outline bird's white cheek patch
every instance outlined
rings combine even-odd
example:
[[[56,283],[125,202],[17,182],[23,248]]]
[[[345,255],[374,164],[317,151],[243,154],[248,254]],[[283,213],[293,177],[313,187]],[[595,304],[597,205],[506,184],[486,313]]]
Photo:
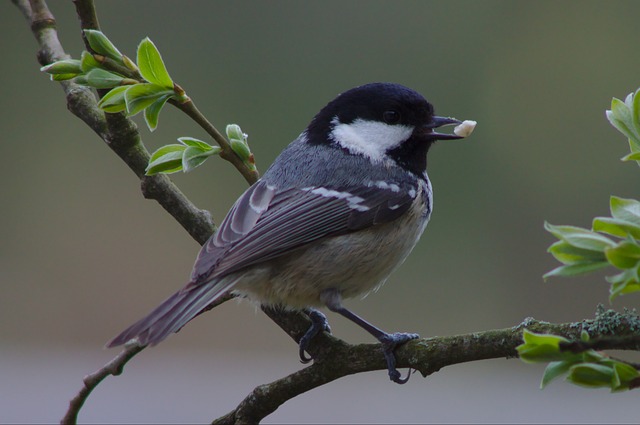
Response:
[[[404,125],[391,125],[376,121],[370,121],[358,119],[351,123],[347,124],[341,123],[335,117],[332,123],[333,127],[330,135],[333,140],[353,154],[361,154],[375,161],[381,161],[385,158],[386,152],[398,146],[409,138],[413,131],[413,127]]]

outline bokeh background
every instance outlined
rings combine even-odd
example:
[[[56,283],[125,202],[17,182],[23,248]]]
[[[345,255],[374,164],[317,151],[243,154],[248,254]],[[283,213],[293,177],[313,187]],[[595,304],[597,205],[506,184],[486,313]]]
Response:
[[[341,91],[371,81],[395,81],[417,89],[435,104],[438,114],[479,121],[476,131],[467,141],[441,142],[430,152],[429,173],[435,189],[435,211],[424,238],[404,265],[378,293],[347,305],[388,331],[412,331],[424,336],[445,335],[514,326],[529,316],[559,323],[593,317],[597,303],[607,303],[608,288],[601,275],[544,282],[540,276],[557,265],[545,250],[553,240],[543,229],[543,222],[589,226],[593,217],[608,214],[608,196],[637,197],[640,172],[635,164],[618,161],[628,151],[625,139],[609,126],[604,113],[613,97],[623,97],[640,86],[637,22],[640,2],[460,1],[432,2],[188,2],[97,0],[102,28],[122,51],[134,57],[136,44],[147,35],[158,45],[172,75],[219,128],[236,121],[246,133],[263,171],[323,105]],[[142,198],[136,177],[84,124],[67,112],[62,90],[38,70],[35,41],[19,11],[8,0],[0,3],[2,82],[0,197],[0,422],[57,422],[85,376],[105,363],[118,352],[101,348],[108,339],[152,308],[186,281],[199,246],[158,205]],[[537,388],[543,368],[510,360],[495,360],[449,367],[425,380],[417,375],[405,386],[392,385],[383,371],[345,378],[286,403],[265,422],[637,422],[640,412],[636,394],[611,395],[605,390],[583,390],[558,381],[542,392]],[[229,411],[254,387],[300,369],[295,344],[260,312],[247,303],[230,302],[195,320],[180,333],[134,359],[121,377],[107,379],[91,396],[80,416],[81,422],[206,422]],[[229,164],[214,159],[194,173],[172,178],[198,206],[211,210],[218,223],[246,184]],[[177,110],[166,108],[153,135],[138,119],[142,136],[150,151],[185,134],[206,139],[206,135]],[[50,1],[64,47],[76,58],[83,49],[72,2]],[[361,329],[330,314],[334,334],[353,342],[373,342]],[[616,300],[614,308],[638,305],[638,296]]]

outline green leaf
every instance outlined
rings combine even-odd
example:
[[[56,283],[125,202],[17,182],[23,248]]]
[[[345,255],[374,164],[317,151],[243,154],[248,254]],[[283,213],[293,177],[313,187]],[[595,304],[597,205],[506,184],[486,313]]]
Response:
[[[251,152],[247,144],[242,141],[236,140],[231,140],[230,145],[233,151],[244,161],[248,161],[251,155]]]
[[[247,134],[243,133],[240,127],[236,124],[230,124],[226,126],[226,133],[230,143],[231,148],[243,161],[247,166],[254,170],[255,170],[255,164],[254,159],[247,142]]]
[[[614,373],[613,368],[605,365],[599,364],[581,363],[571,367],[567,376],[567,380],[577,385],[590,388],[611,387]]]
[[[532,332],[527,329],[524,329],[523,334],[523,339],[526,344],[535,344],[540,345],[542,344],[547,345],[551,345],[558,348],[560,343],[565,342],[569,342],[569,340],[561,336],[554,335],[550,334],[540,334]]]
[[[554,362],[550,362],[544,371],[540,386],[541,390],[542,389],[547,386],[551,381],[564,374],[573,366],[574,362],[564,361],[556,361]]]
[[[64,60],[58,61],[42,67],[39,69],[43,72],[54,75],[73,74],[77,75],[82,73],[81,61],[74,59],[66,59]]]
[[[606,364],[610,360],[605,355],[597,351],[591,349],[581,353],[581,361],[585,363],[599,363]]]
[[[628,139],[629,145],[629,147],[631,154],[628,155],[630,161],[631,159],[635,160],[636,155],[640,154],[640,141],[638,141],[634,139]],[[628,157],[626,156],[621,159],[624,160]],[[640,161],[637,162],[640,164]]]
[[[527,363],[544,363],[552,361],[560,361],[565,359],[566,355],[558,350],[557,348],[550,345],[527,345],[522,348],[518,347],[518,353],[521,360]]]
[[[614,372],[617,379],[617,384],[612,387],[612,391],[619,391],[628,389],[631,382],[640,376],[640,372],[636,369],[630,365],[622,362],[614,361]]]
[[[636,280],[637,276],[637,270],[631,269],[627,269],[615,275],[611,276],[607,276],[605,279],[610,283],[614,284],[618,284],[623,282]]]
[[[583,329],[581,332],[580,336],[580,340],[583,342],[587,342],[590,340],[590,336],[588,332],[587,331]]]
[[[574,226],[560,226],[552,225],[545,221],[545,229],[551,233],[559,239],[563,240],[572,245],[578,248],[602,252],[606,248],[614,245],[614,242],[608,238],[595,232]]]
[[[578,356],[564,361],[551,362],[547,367],[544,373],[541,384],[542,389],[550,382],[565,373],[568,373],[567,380],[575,384],[586,387],[593,388],[605,387],[610,388],[612,392],[627,390],[634,381],[640,376],[640,372],[630,365],[604,356],[592,350],[583,353],[584,360],[580,360]]]
[[[118,62],[118,63],[122,63],[122,55],[112,42],[107,38],[105,34],[100,31],[88,29],[85,29],[84,33],[89,44],[92,50],[101,55],[106,56]]]
[[[239,125],[235,124],[230,124],[226,126],[226,133],[229,140],[231,140],[246,141],[247,137],[248,136],[244,133],[243,133]]]
[[[173,82],[169,75],[163,62],[160,54],[153,42],[147,37],[139,44],[137,52],[137,61],[140,72],[141,75],[148,81],[164,88],[173,90],[174,86]]]
[[[85,74],[81,74],[74,78],[74,82],[79,85],[88,85],[88,81],[86,76]]]
[[[221,149],[218,147],[214,147],[203,141],[191,137],[183,136],[185,137],[180,137],[177,139],[178,141],[186,146],[192,146],[197,147],[204,151],[206,151],[216,149],[219,151]]]
[[[170,144],[162,147],[158,149],[152,154],[150,158],[150,163],[169,153],[176,152],[180,152],[182,156],[182,152],[187,148],[180,144]]]
[[[533,363],[555,361],[576,359],[576,355],[572,353],[561,352],[559,346],[561,342],[569,342],[566,338],[559,336],[547,334],[537,334],[524,329],[523,336],[524,343],[516,347],[518,354],[522,361],[529,363]]]
[[[611,124],[628,138],[630,147],[631,154],[622,158],[623,161],[634,160],[640,165],[640,130],[640,96],[638,90],[634,93],[629,94],[623,102],[618,99],[612,99],[612,103],[611,110],[606,111],[606,115]]]
[[[185,149],[182,159],[182,167],[184,172],[186,173],[191,171],[206,161],[207,157],[206,152],[196,147],[190,146]]]
[[[629,108],[631,111],[633,108],[633,103],[635,94],[634,92],[630,92],[625,98],[625,103]]]
[[[80,74],[53,74],[51,75],[50,76],[52,81],[64,81],[72,79],[77,77]]]
[[[628,364],[618,361],[614,361],[614,366],[619,376],[622,381],[629,381],[636,378],[640,376],[640,371]]]
[[[636,161],[640,161],[640,151],[636,151],[626,155],[621,158],[622,161],[632,161],[630,160]]]
[[[81,68],[84,73],[87,73],[93,69],[100,68],[101,64],[94,58],[92,54],[87,51],[83,51],[81,55]]]
[[[182,170],[182,157],[186,147],[180,144],[173,144],[164,146],[157,150],[152,154],[148,165],[146,169],[146,175],[152,175],[160,173],[168,174],[177,172]]]
[[[630,106],[632,115],[632,121],[634,129],[634,133],[637,135],[640,135],[640,99],[639,92],[640,94],[640,89],[633,94],[632,102]],[[640,141],[637,136],[635,138],[637,150],[640,149]]]
[[[551,245],[548,251],[559,261],[564,264],[572,264],[596,262],[606,261],[605,255],[601,252],[583,249],[574,246],[565,241],[560,240]]]
[[[164,96],[173,94],[173,90],[169,90],[154,84],[144,83],[130,86],[125,93],[125,98],[127,113],[130,115],[134,115],[145,109]]]
[[[616,365],[612,365],[612,377],[610,385],[611,390],[617,389],[619,390],[622,384],[619,373],[618,372],[615,366]]]
[[[640,260],[640,248],[637,244],[627,240],[625,240],[618,243],[616,246],[607,248],[605,251],[606,258],[611,264],[620,269],[629,269],[635,267]]]
[[[87,82],[89,86],[99,89],[103,89],[112,88],[120,85],[124,78],[117,74],[98,68],[94,68],[86,74]]]
[[[216,150],[212,149],[208,150],[203,150],[199,147],[193,146],[188,146],[185,150],[183,155],[182,162],[183,171],[186,173],[191,171],[206,161],[206,159],[212,155],[219,153],[221,149],[219,148]]]
[[[613,217],[622,220],[627,221],[640,227],[640,202],[633,199],[628,199],[612,196],[610,199],[610,209]]]
[[[210,156],[219,154],[221,152],[221,148],[217,146],[212,146],[201,140],[190,137],[181,137],[177,140],[186,146],[187,146],[183,158],[183,168],[185,172],[189,172],[204,162]]]
[[[111,113],[115,113],[125,111],[126,107],[124,95],[129,86],[118,86],[111,90],[100,99],[98,106],[106,112]]]
[[[630,236],[636,239],[640,239],[640,226],[637,225],[628,221],[615,218],[603,217],[598,217],[594,219],[592,227],[594,231],[603,232],[615,236],[623,238]]]
[[[634,269],[627,269],[620,273],[613,276],[606,277],[606,280],[611,284],[609,301],[612,302],[618,296],[640,291],[640,285],[638,277],[638,267]]]
[[[567,265],[560,266],[550,271],[543,275],[543,278],[546,279],[550,277],[566,277],[589,273],[609,266],[609,263],[605,261],[593,263],[593,262],[578,263]]]
[[[122,56],[124,66],[129,69],[135,72],[139,72],[139,68],[137,66],[130,58],[125,55]]]
[[[150,131],[154,131],[157,128],[159,116],[160,111],[167,101],[171,96],[171,93],[166,95],[162,96],[156,100],[149,106],[144,110],[144,117],[148,127]]]
[[[606,113],[607,118],[613,126],[626,136],[630,140],[636,140],[639,136],[635,133],[635,129],[633,123],[633,119],[631,111],[628,105],[624,102],[614,97],[611,104],[611,110]]]
[[[640,291],[640,285],[629,281],[622,281],[624,282],[615,283],[611,285],[609,292],[610,293],[609,298],[609,302],[612,303],[619,296],[624,295],[635,292]]]

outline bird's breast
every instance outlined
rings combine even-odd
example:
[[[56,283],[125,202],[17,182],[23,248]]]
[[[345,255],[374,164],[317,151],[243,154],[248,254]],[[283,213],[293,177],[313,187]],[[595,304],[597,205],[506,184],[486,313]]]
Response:
[[[335,288],[346,298],[365,295],[383,284],[392,271],[404,261],[419,239],[429,219],[432,206],[430,185],[425,182],[419,186],[417,196],[412,206],[404,215],[393,221],[348,234],[325,238],[261,265],[254,266],[236,286],[237,292],[263,304],[272,305],[279,304],[294,308],[321,306],[320,295],[326,289]]]

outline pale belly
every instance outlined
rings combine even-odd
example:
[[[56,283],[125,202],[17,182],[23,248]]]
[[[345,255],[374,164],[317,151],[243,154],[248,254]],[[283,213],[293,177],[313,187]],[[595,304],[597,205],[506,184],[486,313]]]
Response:
[[[337,289],[343,298],[347,298],[365,295],[383,284],[391,272],[402,263],[414,247],[426,225],[428,218],[421,215],[422,210],[417,207],[415,211],[409,211],[402,219],[348,235],[329,238],[297,251],[269,262],[269,266],[258,265],[245,272],[234,288],[234,292],[265,305],[282,305],[297,309],[307,307],[321,306],[320,294],[326,289]]]

